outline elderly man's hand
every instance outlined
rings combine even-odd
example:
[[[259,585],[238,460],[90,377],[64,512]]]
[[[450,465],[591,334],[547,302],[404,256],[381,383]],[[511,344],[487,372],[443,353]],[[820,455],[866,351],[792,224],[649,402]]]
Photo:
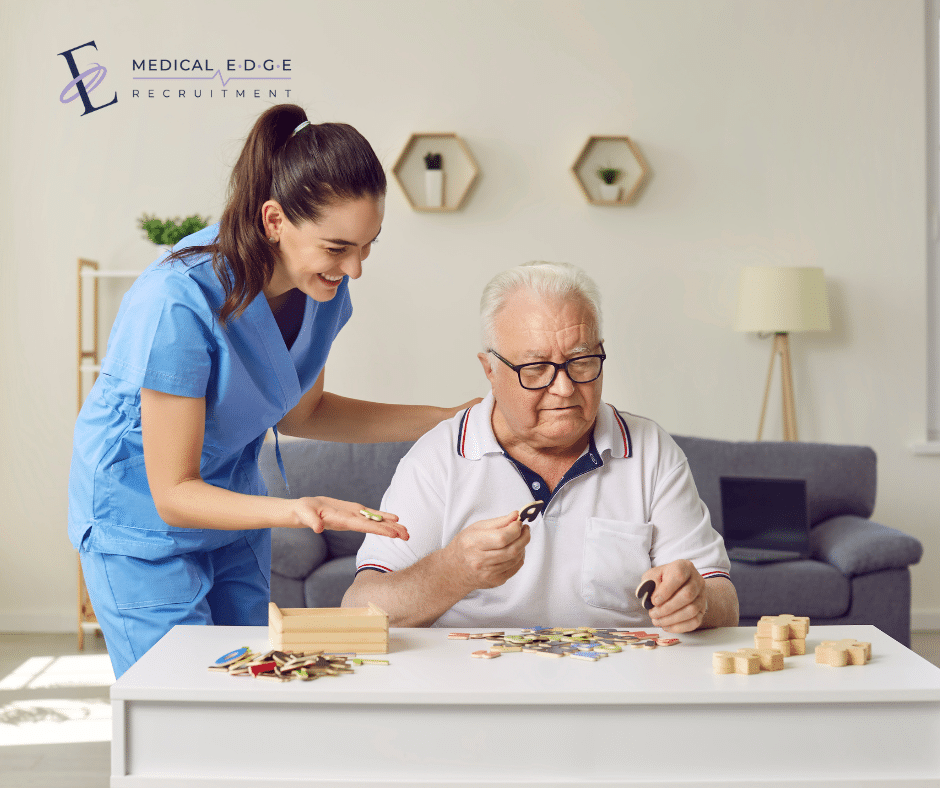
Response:
[[[477,522],[460,531],[445,549],[453,572],[452,579],[468,593],[476,589],[497,587],[503,584],[521,568],[524,562],[525,547],[530,540],[530,527],[520,521],[518,511],[508,515]]]
[[[681,559],[662,566],[649,569],[642,577],[643,581],[653,579],[656,583],[656,588],[652,595],[653,608],[649,611],[653,625],[671,633],[680,633],[689,632],[699,628],[703,622],[708,606],[705,581],[690,561]]]

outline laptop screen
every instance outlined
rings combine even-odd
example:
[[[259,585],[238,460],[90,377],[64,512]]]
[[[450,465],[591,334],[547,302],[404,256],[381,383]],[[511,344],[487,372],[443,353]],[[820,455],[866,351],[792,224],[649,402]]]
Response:
[[[794,551],[805,557],[809,555],[809,523],[805,480],[732,477],[720,477],[724,540],[728,548],[739,547]]]

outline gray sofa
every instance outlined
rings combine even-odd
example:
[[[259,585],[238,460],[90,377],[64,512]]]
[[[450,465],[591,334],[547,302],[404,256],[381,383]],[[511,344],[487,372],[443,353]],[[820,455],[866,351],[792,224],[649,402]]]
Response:
[[[813,443],[741,442],[674,436],[687,457],[700,494],[708,507],[717,530],[722,531],[719,480],[722,475],[805,478],[810,512],[812,560],[756,565],[732,562],[731,577],[739,596],[742,626],[753,625],[760,616],[787,613],[810,617],[814,624],[873,624],[906,646],[910,641],[911,576],[909,566],[920,561],[923,546],[915,538],[870,520],[876,496],[876,455],[870,448]],[[285,439],[280,445],[292,496],[323,495],[377,507],[399,461],[411,443],[347,444]],[[349,532],[327,532],[321,535],[302,529],[274,529],[272,550],[271,599],[281,607],[337,607],[354,576],[355,557],[362,535]],[[271,495],[287,496],[271,444],[263,445],[260,465]]]

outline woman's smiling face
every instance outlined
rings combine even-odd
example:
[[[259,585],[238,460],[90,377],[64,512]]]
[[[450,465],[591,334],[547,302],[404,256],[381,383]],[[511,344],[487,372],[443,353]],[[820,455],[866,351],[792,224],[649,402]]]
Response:
[[[269,200],[262,209],[266,235],[277,240],[276,252],[277,260],[272,277],[264,288],[264,293],[270,303],[295,287],[315,300],[322,302],[332,300],[345,275],[355,280],[362,274],[362,262],[368,257],[380,231],[384,217],[384,198],[365,197],[339,202],[324,209],[318,222],[304,221],[296,225],[287,220],[278,204]]]

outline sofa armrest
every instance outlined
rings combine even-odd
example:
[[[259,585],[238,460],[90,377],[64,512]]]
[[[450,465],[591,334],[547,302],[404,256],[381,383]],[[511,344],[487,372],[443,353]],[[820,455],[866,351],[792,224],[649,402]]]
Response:
[[[833,565],[845,575],[850,577],[888,569],[905,569],[912,564],[918,563],[924,551],[921,542],[908,534],[855,515],[840,515],[823,521],[812,529],[810,540],[813,558]]]

